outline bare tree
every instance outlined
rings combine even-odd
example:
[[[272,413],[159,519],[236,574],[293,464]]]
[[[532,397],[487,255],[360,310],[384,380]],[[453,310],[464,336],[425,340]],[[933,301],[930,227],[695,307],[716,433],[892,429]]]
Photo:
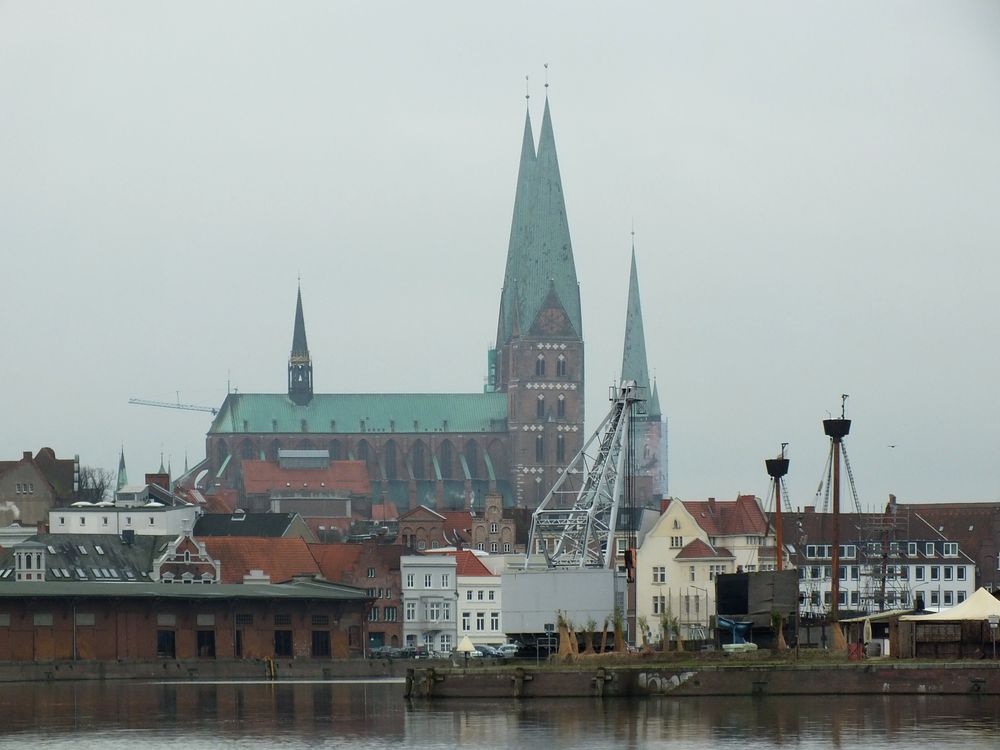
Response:
[[[81,466],[79,475],[78,496],[79,500],[95,503],[108,498],[109,494],[115,490],[116,473],[111,470],[89,466]]]

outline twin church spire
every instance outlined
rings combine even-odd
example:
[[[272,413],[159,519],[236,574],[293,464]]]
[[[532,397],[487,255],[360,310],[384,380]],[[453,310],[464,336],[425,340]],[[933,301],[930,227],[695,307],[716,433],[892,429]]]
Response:
[[[556,326],[551,313],[545,323],[546,333],[582,339],[581,304],[549,106],[546,98],[537,151],[534,144],[530,112],[526,114],[503,289],[501,295],[496,344],[498,350],[513,338],[530,331],[543,311],[554,309],[563,313],[562,326]]]

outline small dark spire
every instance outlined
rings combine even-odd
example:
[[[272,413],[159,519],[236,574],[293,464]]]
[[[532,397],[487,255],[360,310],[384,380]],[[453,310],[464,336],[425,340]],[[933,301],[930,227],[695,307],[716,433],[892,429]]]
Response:
[[[293,402],[301,406],[309,403],[313,395],[313,372],[311,359],[308,348],[304,320],[301,291],[301,284],[299,280],[292,346],[288,364],[288,395]]]
[[[291,358],[302,357],[309,360],[309,355],[304,320],[301,292],[301,285],[299,284],[297,296],[297,300],[291,354]]]

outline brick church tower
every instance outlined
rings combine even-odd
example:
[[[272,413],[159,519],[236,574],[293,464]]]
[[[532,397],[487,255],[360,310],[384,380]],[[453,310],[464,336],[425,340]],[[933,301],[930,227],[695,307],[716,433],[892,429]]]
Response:
[[[507,393],[511,479],[518,507],[536,508],[584,442],[584,350],[580,297],[548,102],[546,98],[537,152],[534,145],[530,114],[526,117],[495,347],[489,355],[489,390]]]

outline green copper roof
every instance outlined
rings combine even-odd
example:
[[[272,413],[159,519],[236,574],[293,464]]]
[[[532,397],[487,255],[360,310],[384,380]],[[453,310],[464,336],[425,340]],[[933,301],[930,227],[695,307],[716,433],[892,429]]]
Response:
[[[461,433],[505,432],[507,428],[507,399],[504,393],[443,394],[315,394],[309,404],[298,406],[284,394],[258,394],[238,393],[228,395],[210,429],[209,434],[250,433],[314,433],[325,434],[392,433],[429,433],[438,432]]]
[[[308,361],[309,357],[305,328],[301,292],[301,288],[298,289],[291,355],[292,360]]]
[[[646,406],[647,414],[654,416],[659,415],[658,395],[650,391],[650,382],[643,325],[635,251],[633,245],[631,260],[631,267],[625,329],[621,377],[622,381],[633,380],[641,387],[648,400]]]
[[[533,146],[530,114],[526,116],[504,282],[501,300],[496,345],[500,347],[518,333],[530,329],[548,294],[551,283],[576,335],[582,337],[582,324],[580,298],[548,101],[546,100],[537,154]]]

